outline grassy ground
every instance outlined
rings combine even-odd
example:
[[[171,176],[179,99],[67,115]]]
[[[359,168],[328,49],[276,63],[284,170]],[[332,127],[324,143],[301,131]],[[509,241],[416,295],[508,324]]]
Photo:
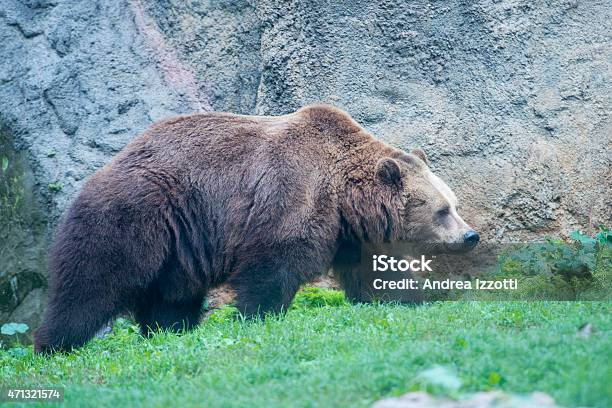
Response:
[[[418,374],[436,365],[445,366],[462,381],[461,389],[450,393],[458,397],[479,390],[501,389],[516,393],[547,392],[565,406],[612,406],[610,386],[612,382],[612,304],[607,302],[445,302],[413,307],[397,305],[347,305],[339,292],[311,292],[301,295],[294,306],[285,316],[245,322],[233,316],[231,307],[219,310],[194,332],[180,336],[163,332],[149,341],[140,337],[135,327],[127,320],[119,320],[112,334],[70,354],[47,357],[34,356],[30,347],[0,351],[0,384],[6,386],[65,386],[66,402],[62,406],[88,407],[113,406],[220,406],[224,407],[325,406],[364,407],[381,398],[419,389],[444,392],[416,379]],[[590,336],[580,336],[579,327],[589,322],[595,328]]]

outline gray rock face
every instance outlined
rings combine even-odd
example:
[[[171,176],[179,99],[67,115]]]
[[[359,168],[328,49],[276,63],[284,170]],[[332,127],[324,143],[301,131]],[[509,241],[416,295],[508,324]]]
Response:
[[[610,147],[612,128],[610,118],[611,96],[609,59],[611,31],[605,21],[612,16],[611,8],[604,2],[549,1],[537,3],[518,1],[441,2],[357,1],[347,2],[307,1],[288,3],[272,1],[246,2],[186,2],[172,0],[150,3],[147,10],[181,56],[193,67],[199,81],[211,83],[213,109],[262,114],[285,114],[311,102],[327,102],[343,107],[376,136],[406,150],[420,145],[427,151],[433,166],[457,192],[466,213],[489,239],[522,240],[546,233],[558,234],[600,223],[610,225],[611,203]]]
[[[0,262],[0,323],[8,321],[26,322],[33,328],[37,326],[42,304],[28,296],[28,292],[45,287],[45,253],[55,223],[86,177],[104,164],[132,138],[154,121],[180,113],[208,109],[208,101],[193,78],[167,45],[138,4],[125,1],[37,1],[7,0],[0,3],[0,42],[2,49],[0,64],[0,125],[2,132],[0,155],[10,161],[11,165],[1,173],[0,199],[5,196],[21,204],[17,211],[9,213],[5,202],[1,201],[0,222],[4,233],[0,245],[0,254],[6,254]],[[13,177],[26,180],[33,179],[32,183],[10,183]],[[43,212],[44,222],[32,222],[34,215]],[[35,312],[18,307],[24,302],[34,306]],[[36,199],[19,200],[20,190]],[[21,222],[15,222],[14,214],[19,215]]]
[[[369,1],[338,2],[310,0],[290,3],[271,1],[129,1],[5,0],[0,7],[0,125],[10,136],[14,151],[25,156],[34,184],[32,190],[45,217],[44,239],[37,241],[42,253],[54,224],[86,178],[152,122],[179,113],[213,109],[255,114],[283,114],[313,102],[328,102],[344,108],[376,136],[400,148],[424,147],[434,168],[456,191],[467,219],[490,239],[519,241],[547,234],[562,235],[574,229],[587,229],[594,224],[611,224],[611,93],[610,46],[612,10],[606,2],[492,0],[435,2]],[[0,285],[16,275],[18,270],[3,262],[0,266]],[[11,312],[1,312],[0,321],[11,320]],[[35,267],[32,272],[44,275],[44,267]]]

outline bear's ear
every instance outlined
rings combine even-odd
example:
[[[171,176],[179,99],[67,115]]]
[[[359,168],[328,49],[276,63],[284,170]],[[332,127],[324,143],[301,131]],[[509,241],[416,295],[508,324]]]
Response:
[[[376,170],[378,179],[379,179],[386,184],[399,187],[401,183],[401,171],[399,165],[397,161],[391,158],[386,157],[379,160],[377,164]]]
[[[420,158],[425,164],[429,164],[428,161],[426,154],[421,148],[415,148],[411,153]]]

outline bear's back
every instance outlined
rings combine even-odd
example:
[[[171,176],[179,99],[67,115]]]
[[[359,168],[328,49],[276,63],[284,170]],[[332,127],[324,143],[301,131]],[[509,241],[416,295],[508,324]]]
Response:
[[[362,140],[372,139],[348,114],[334,107],[323,105],[312,105],[293,113],[280,116],[252,116],[213,112],[179,116],[156,123],[126,146],[116,157],[115,164],[144,167],[169,166],[180,172],[198,171],[204,168],[226,172],[232,168],[251,168],[276,162],[283,162],[289,165],[300,165],[304,171],[327,167],[327,160],[336,154],[335,149],[344,142],[343,138],[354,138],[357,133]]]

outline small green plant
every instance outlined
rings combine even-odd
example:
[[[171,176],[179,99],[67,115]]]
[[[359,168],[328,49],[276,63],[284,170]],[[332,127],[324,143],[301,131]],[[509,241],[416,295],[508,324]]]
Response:
[[[17,334],[21,334],[26,333],[29,328],[27,324],[21,323],[9,322],[11,323],[6,323],[1,326],[0,331],[1,334],[6,335],[12,336]]]
[[[607,250],[612,244],[612,236],[609,230],[602,227],[600,232],[593,237],[589,236],[577,231],[571,234],[568,241],[547,238],[545,242],[527,245],[502,257],[501,261],[502,269],[527,276],[542,275],[557,275],[567,280],[574,278],[590,278],[598,263],[598,254]]]
[[[56,182],[48,184],[48,187],[50,191],[54,192],[58,192],[62,190],[64,186],[63,183],[59,182]]]
[[[2,176],[0,179],[0,219],[6,225],[18,222],[20,218],[20,206],[23,200],[24,194],[23,181],[24,175],[15,169],[15,163],[11,163],[8,157],[2,156],[0,161],[0,165]]]
[[[207,319],[207,323],[216,323],[221,324],[238,319],[240,315],[239,310],[234,306],[230,305],[226,305],[214,310]]]
[[[458,392],[462,385],[462,382],[453,368],[447,366],[435,365],[421,372],[416,376],[411,387],[410,386],[411,391],[424,391],[436,395],[441,395],[458,396],[460,392]]]
[[[323,307],[329,306],[334,307],[348,305],[348,302],[345,297],[343,292],[329,289],[307,286],[300,290],[296,296],[291,306],[291,309],[299,310]]]
[[[612,235],[609,229],[601,226],[598,232],[591,236],[578,231],[571,233],[568,240],[552,239],[548,238],[545,242],[526,245],[501,257],[497,276],[512,277],[520,278],[522,285],[529,292],[528,297],[537,294],[563,299],[577,299],[584,293],[597,294],[606,298],[610,296],[610,280],[612,276]]]

